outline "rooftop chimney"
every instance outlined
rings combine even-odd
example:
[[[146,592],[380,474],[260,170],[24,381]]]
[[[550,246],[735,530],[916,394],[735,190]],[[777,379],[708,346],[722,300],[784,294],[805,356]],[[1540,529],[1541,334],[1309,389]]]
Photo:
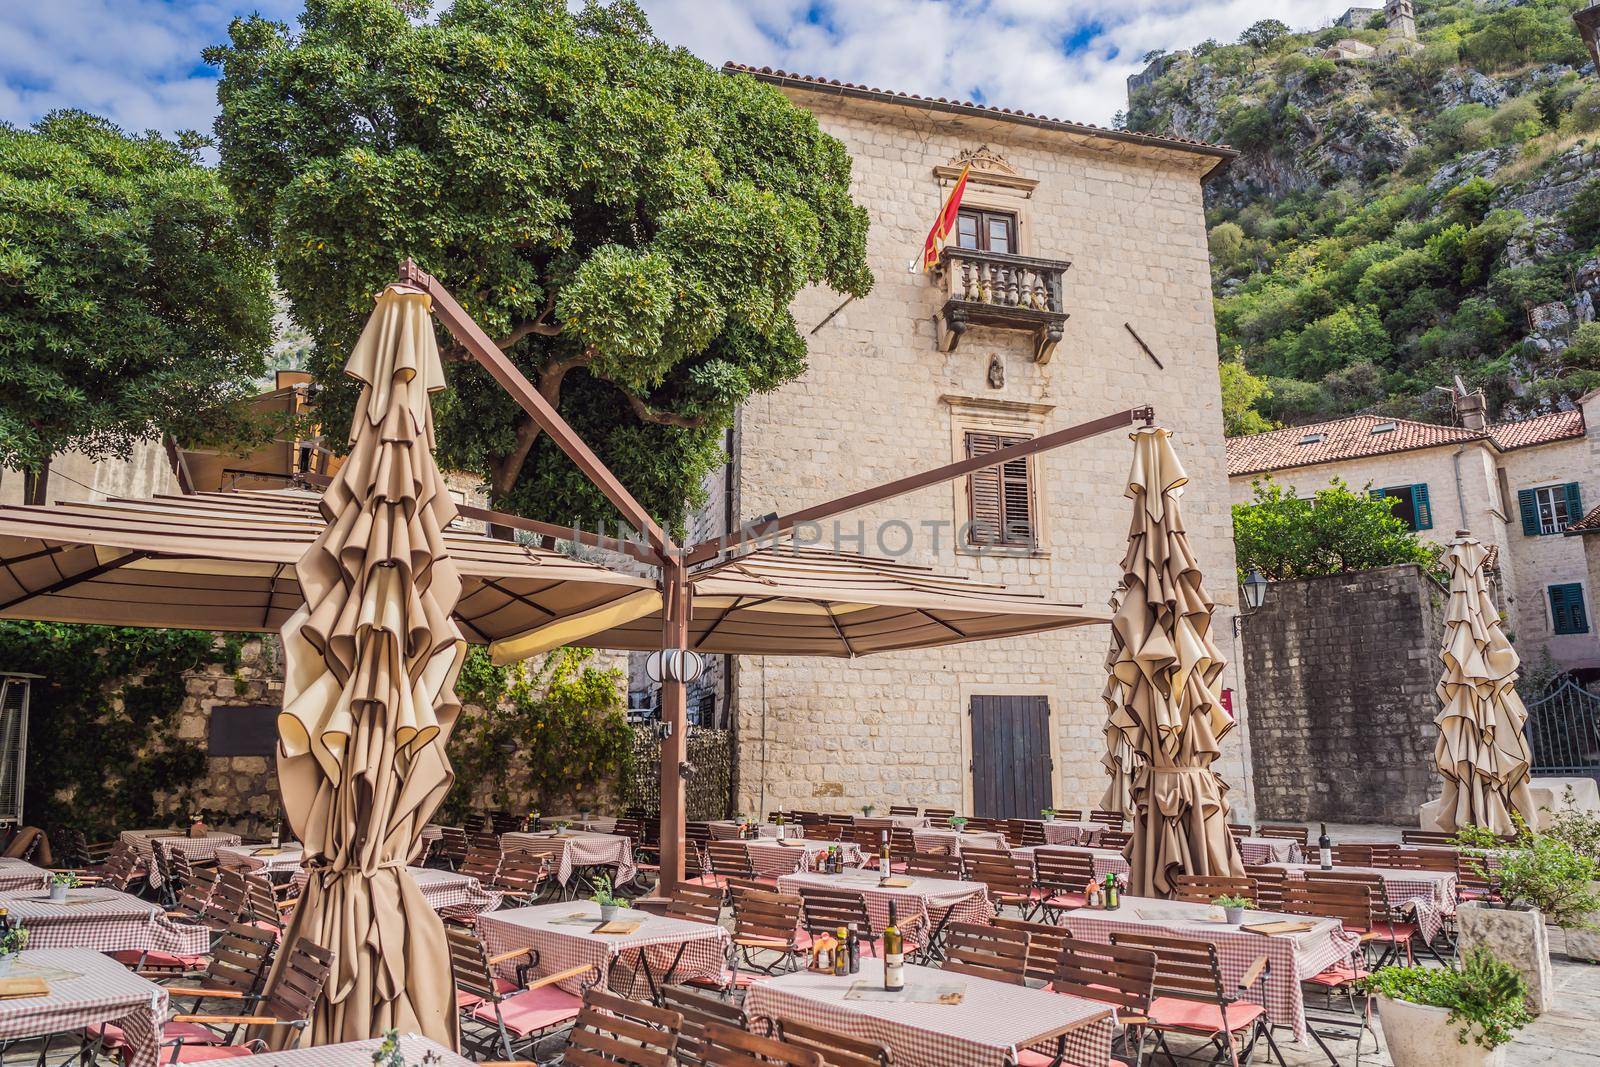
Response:
[[[1469,392],[1458,374],[1454,379],[1453,399],[1456,412],[1464,429],[1476,432],[1484,432],[1488,425],[1485,395],[1481,389]]]

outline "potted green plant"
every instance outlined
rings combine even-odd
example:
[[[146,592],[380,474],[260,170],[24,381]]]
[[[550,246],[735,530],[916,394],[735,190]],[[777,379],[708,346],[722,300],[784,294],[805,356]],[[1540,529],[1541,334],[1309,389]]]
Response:
[[[67,893],[69,889],[78,887],[83,883],[75,873],[68,871],[62,871],[51,875],[49,887],[49,899],[56,903],[63,903],[67,898]]]
[[[555,831],[557,835],[565,834],[571,824],[566,820],[557,820],[555,824]]]
[[[1049,821],[1053,821],[1056,816],[1056,809],[1049,807],[1041,809],[1041,815],[1044,820]]]
[[[626,906],[626,901],[615,893],[610,878],[604,875],[598,875],[594,883],[595,888],[591,899],[599,906],[601,922],[609,922],[613,920],[618,909]]]
[[[1459,969],[1398,966],[1385,967],[1360,982],[1362,988],[1377,998],[1380,1022],[1394,1067],[1495,1067],[1505,1061],[1504,1045],[1533,1018],[1525,1005],[1527,986],[1519,971],[1481,947],[1467,954]]]
[[[1245,911],[1254,906],[1253,901],[1248,898],[1231,895],[1224,895],[1213,898],[1212,904],[1223,909],[1225,920],[1228,924],[1237,925],[1243,922]]]
[[[958,833],[964,832],[964,829],[968,821],[967,817],[957,816],[952,816],[947,820],[950,827]]]
[[[871,818],[876,808],[874,804],[869,803],[862,806],[862,812],[864,817]]]
[[[28,930],[20,924],[7,929],[0,937],[0,978],[9,973],[17,958],[18,954],[26,948],[29,938]]]

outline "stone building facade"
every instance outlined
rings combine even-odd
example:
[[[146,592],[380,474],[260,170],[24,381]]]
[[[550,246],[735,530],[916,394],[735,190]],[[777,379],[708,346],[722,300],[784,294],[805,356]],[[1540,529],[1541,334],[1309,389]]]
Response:
[[[1233,439],[1227,443],[1233,502],[1246,505],[1253,497],[1253,483],[1266,477],[1307,497],[1338,477],[1354,489],[1402,496],[1397,512],[1415,522],[1419,536],[1445,545],[1458,530],[1467,530],[1494,551],[1506,624],[1526,665],[1539,665],[1547,654],[1552,665],[1590,679],[1600,675],[1600,601],[1585,558],[1583,538],[1562,536],[1600,497],[1600,391],[1586,395],[1577,407],[1515,422],[1487,423],[1476,395],[1458,398],[1462,425],[1445,426],[1377,416],[1357,416]]]
[[[773,72],[735,68],[777,86],[845,144],[854,161],[852,194],[871,214],[868,255],[877,283],[868,297],[846,304],[826,289],[804,292],[791,308],[809,345],[808,370],[800,380],[748,402],[740,413],[727,477],[732,506],[706,518],[710,534],[724,517],[786,512],[960,458],[976,435],[1027,437],[1148,403],[1169,429],[1191,477],[1183,499],[1185,521],[1219,607],[1217,640],[1232,659],[1231,620],[1237,602],[1201,182],[1232,153],[1209,146],[1113,132],[979,106],[927,100]],[[844,810],[861,803],[933,804],[970,811],[973,782],[971,716],[975,696],[1044,697],[1056,806],[1096,803],[1104,790],[1101,687],[1109,630],[1091,627],[1018,639],[846,660],[741,657],[724,692],[739,739],[741,809]],[[902,559],[1038,592],[1061,601],[1105,605],[1118,580],[1131,507],[1123,492],[1132,450],[1121,432],[1035,456],[1027,476],[1034,532],[1032,547],[976,552],[957,535],[971,514],[967,482],[939,485],[848,516],[818,532],[824,545]],[[964,207],[983,214],[1026,270],[1064,270],[1059,307],[1070,315],[1054,340],[1049,328],[993,326],[941,316],[954,281],[906,270],[964,166],[971,167]],[[1222,773],[1237,785],[1242,775],[1243,731],[1229,740]],[[1245,710],[1239,674],[1231,665],[1222,677],[1238,712]],[[991,256],[978,262],[1010,269],[1019,263]]]

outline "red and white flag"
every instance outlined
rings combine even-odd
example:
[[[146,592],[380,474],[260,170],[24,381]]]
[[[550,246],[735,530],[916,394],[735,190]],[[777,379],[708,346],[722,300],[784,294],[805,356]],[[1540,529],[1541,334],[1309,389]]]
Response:
[[[968,168],[964,168],[944,203],[926,239],[920,259],[913,259],[908,266],[908,272],[916,272],[919,268],[925,272],[937,266],[941,250],[955,231],[960,205],[968,179]]]

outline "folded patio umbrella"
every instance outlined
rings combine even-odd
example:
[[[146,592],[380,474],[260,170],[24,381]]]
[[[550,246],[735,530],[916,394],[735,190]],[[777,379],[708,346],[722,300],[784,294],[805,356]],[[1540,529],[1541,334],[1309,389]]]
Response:
[[[1105,661],[1106,681],[1102,694],[1107,711],[1107,717],[1104,733],[1106,751],[1101,761],[1110,780],[1107,789],[1100,802],[1101,810],[1131,814],[1134,810],[1131,791],[1134,772],[1134,751],[1127,737],[1116,723],[1116,715],[1122,704],[1123,689],[1115,673],[1115,667],[1121,656],[1121,645],[1117,630],[1113,627],[1108,655]],[[1120,591],[1110,599],[1110,610],[1114,617],[1120,606]]]
[[[1472,536],[1460,532],[1449,548],[1450,588],[1441,653],[1444,669],[1436,690],[1442,708],[1435,720],[1439,730],[1434,757],[1444,785],[1436,816],[1441,828],[1450,832],[1467,825],[1482,826],[1502,835],[1514,832],[1513,812],[1518,813],[1531,827],[1537,821],[1529,787],[1531,758],[1523,728],[1528,715],[1515,688],[1521,661],[1505,633],[1484,572],[1487,550]]]
[[[457,1045],[455,994],[444,927],[405,869],[423,828],[454,780],[444,749],[460,709],[453,689],[467,644],[451,616],[463,587],[442,532],[457,514],[434,460],[430,393],[444,387],[427,295],[393,284],[382,293],[345,369],[363,385],[351,433],[351,453],[319,502],[326,526],[295,567],[304,601],[284,625],[285,683],[278,762],[284,809],[305,850],[310,876],[283,942],[305,937],[335,953],[334,967],[304,1044],[319,1045],[371,1038],[390,1028],[421,1034],[453,1048]]]
[[[1136,766],[1131,792],[1133,807],[1132,837],[1128,847],[1132,894],[1167,897],[1175,874],[1243,876],[1242,860],[1228,829],[1227,788],[1212,766],[1234,721],[1221,704],[1214,685],[1225,664],[1211,634],[1213,602],[1204,590],[1201,571],[1191,552],[1180,514],[1179,495],[1187,479],[1164,428],[1143,428],[1132,434],[1136,452],[1125,492],[1135,503],[1123,565],[1124,597],[1112,623],[1120,646],[1112,672],[1121,691],[1112,722],[1135,752]]]

